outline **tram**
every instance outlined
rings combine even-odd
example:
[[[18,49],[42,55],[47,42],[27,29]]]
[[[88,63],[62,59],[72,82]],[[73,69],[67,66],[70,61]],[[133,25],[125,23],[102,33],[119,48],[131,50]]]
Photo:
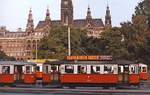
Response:
[[[34,75],[36,65],[34,63],[26,62],[10,61],[0,61],[0,85],[8,85],[23,84],[34,84],[36,79],[35,77],[35,73]]]
[[[43,84],[51,84],[56,83],[61,85],[62,86],[75,87],[80,86],[100,86],[104,87],[122,85],[120,84],[133,85],[138,86],[140,82],[139,70],[139,65],[136,63],[131,61],[125,60],[119,60],[113,61],[111,56],[68,56],[67,55],[66,60],[63,61],[47,62],[43,64]]]
[[[102,55],[100,56],[67,56],[64,60],[58,61],[59,60],[53,61],[47,61],[41,65],[40,63],[40,65],[36,63],[29,62],[9,61],[0,61],[0,86],[6,85],[10,85],[17,86],[21,84],[29,86],[32,84],[33,85],[38,86],[39,82],[44,87],[48,87],[48,85],[56,85],[52,87],[62,87],[66,86],[71,88],[84,86],[82,87],[89,87],[93,86],[98,87],[117,87],[122,85],[131,86],[135,86],[139,87],[141,81],[146,80],[148,80],[148,69],[146,64],[133,62],[134,61],[124,60],[113,60],[112,56],[108,56]]]

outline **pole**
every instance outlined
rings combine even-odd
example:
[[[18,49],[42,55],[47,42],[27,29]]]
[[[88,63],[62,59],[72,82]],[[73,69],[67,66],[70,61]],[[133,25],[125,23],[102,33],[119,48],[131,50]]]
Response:
[[[68,25],[68,56],[72,55],[71,54],[71,47],[70,34],[70,27]]]
[[[36,41],[36,61],[37,59],[37,39]]]

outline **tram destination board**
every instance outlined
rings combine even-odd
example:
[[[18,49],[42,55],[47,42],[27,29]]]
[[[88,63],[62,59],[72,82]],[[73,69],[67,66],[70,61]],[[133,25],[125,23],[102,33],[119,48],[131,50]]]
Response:
[[[96,60],[99,61],[97,60],[104,61],[109,61],[110,60],[111,61],[113,59],[112,56],[108,55],[99,55],[97,56],[66,56],[66,58],[64,59],[69,60]]]

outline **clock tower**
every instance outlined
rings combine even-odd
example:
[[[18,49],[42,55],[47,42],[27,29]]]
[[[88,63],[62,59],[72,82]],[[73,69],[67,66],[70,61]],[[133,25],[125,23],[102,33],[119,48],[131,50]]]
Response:
[[[61,0],[61,22],[63,26],[66,26],[74,24],[73,23],[73,7],[72,0]]]

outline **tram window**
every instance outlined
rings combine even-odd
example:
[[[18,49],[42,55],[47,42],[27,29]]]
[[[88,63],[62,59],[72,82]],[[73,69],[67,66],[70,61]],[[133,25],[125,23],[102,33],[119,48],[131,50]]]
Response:
[[[78,73],[85,74],[87,70],[86,66],[78,66]]]
[[[129,66],[125,65],[124,70],[125,73],[128,73],[129,71]]]
[[[118,72],[121,73],[121,67],[118,67]]]
[[[10,74],[10,66],[3,66],[2,69],[2,74]]]
[[[118,68],[118,72],[121,73],[125,72],[124,71],[124,67],[123,66],[119,66]]]
[[[113,73],[112,66],[110,65],[104,65],[104,73],[107,74]]]
[[[45,73],[49,73],[48,68],[48,66],[45,66]]]
[[[141,72],[142,71],[142,67],[139,67],[139,71]]]
[[[65,67],[65,72],[68,73],[74,73],[74,69],[73,66],[67,65]]]
[[[36,69],[36,71],[40,71],[40,66],[37,66]]]
[[[100,73],[100,66],[91,66],[91,73],[98,74]]]
[[[130,73],[133,74],[137,74],[138,72],[138,67],[136,66],[131,66]]]
[[[54,65],[51,66],[51,71],[53,72],[57,71],[57,67]]]
[[[30,66],[26,66],[26,72],[27,74],[30,73],[31,66],[30,68]]]
[[[131,67],[131,72],[132,74],[136,72],[136,71],[135,67]]]
[[[146,72],[146,67],[142,67],[142,72]]]

